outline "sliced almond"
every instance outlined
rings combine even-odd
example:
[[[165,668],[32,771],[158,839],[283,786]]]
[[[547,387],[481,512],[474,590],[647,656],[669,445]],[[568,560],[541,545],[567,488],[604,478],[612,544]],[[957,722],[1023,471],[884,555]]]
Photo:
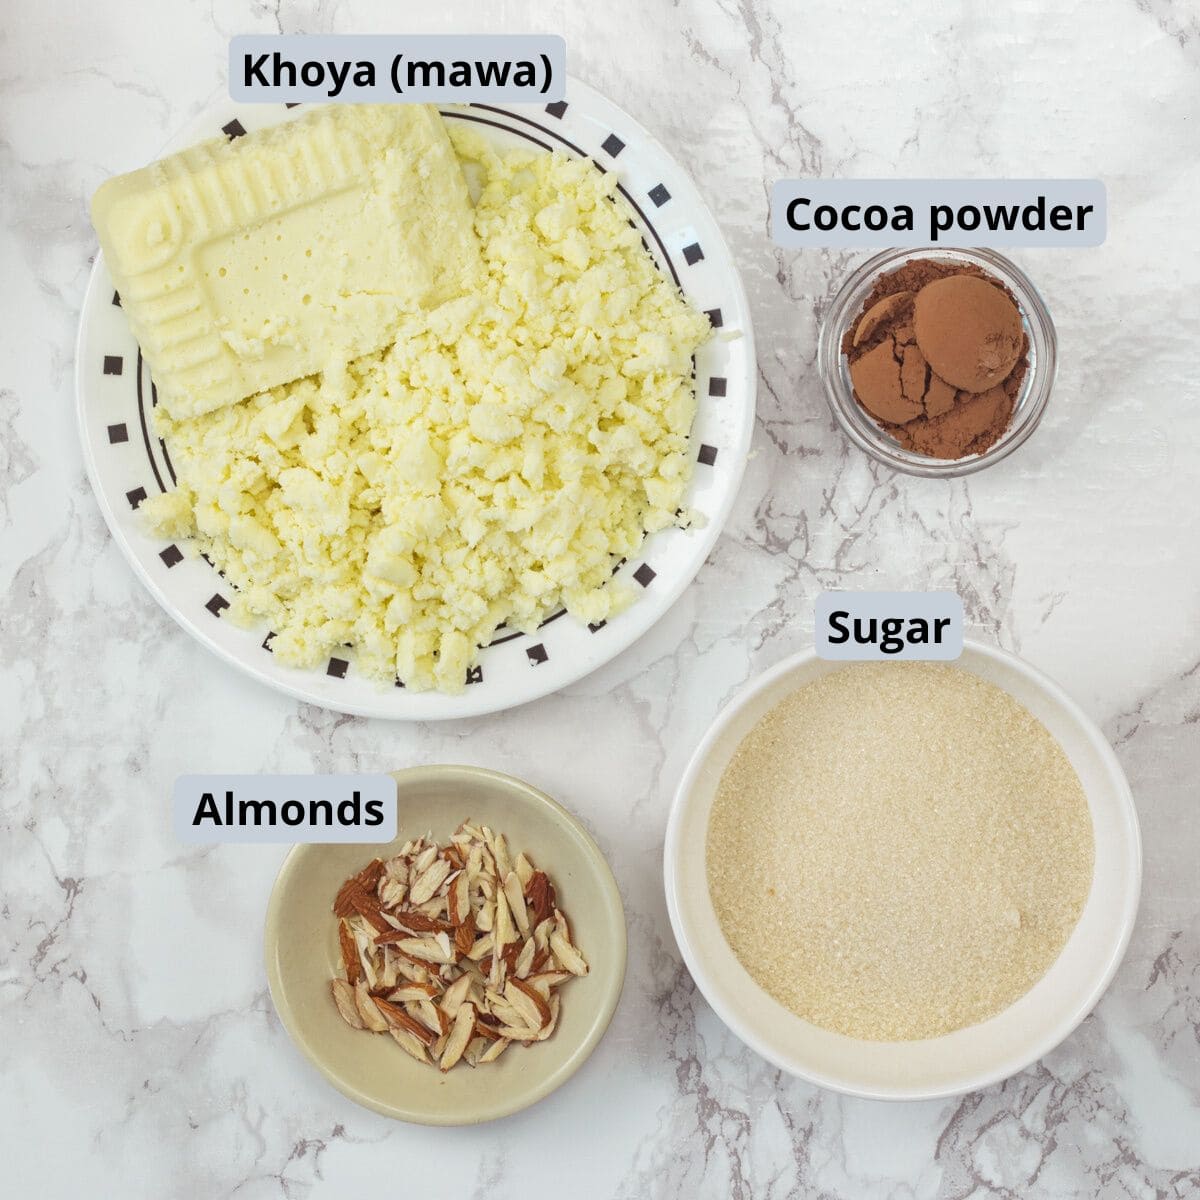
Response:
[[[469,1041],[463,1056],[463,1060],[473,1067],[477,1066],[483,1054],[490,1044],[488,1039],[480,1036],[475,1036]]]
[[[354,998],[357,1009],[366,1028],[374,1032],[386,1032],[388,1024],[374,1000],[370,994],[364,981],[359,981],[354,990]]]
[[[585,976],[588,972],[588,965],[580,953],[558,930],[550,934],[550,948],[558,962],[565,970],[576,976]]]
[[[357,888],[356,880],[352,878],[343,884],[336,896],[333,905],[333,913],[339,917],[348,917],[355,911],[352,901],[352,897]]]
[[[396,966],[398,975],[408,981],[418,983],[428,982],[429,972],[425,965],[403,957],[397,957]]]
[[[477,1014],[475,1029],[476,1034],[481,1037],[488,1040],[493,1040],[499,1037],[498,1026],[489,1023],[481,1016]]]
[[[344,969],[349,983],[352,986],[358,982],[362,972],[357,947],[353,933],[345,920],[339,920],[338,930],[340,950]]]
[[[438,1035],[427,1027],[410,1013],[406,1004],[404,1011],[396,1010],[392,1013],[393,1020],[388,1023],[392,1029],[401,1028],[425,1047],[433,1045]]]
[[[510,871],[504,881],[504,893],[513,919],[522,936],[528,935],[530,931],[529,919],[526,909],[522,884],[515,871]]]
[[[375,897],[360,890],[355,892],[351,899],[352,904],[357,913],[361,916],[378,932],[387,932],[391,927],[384,917],[379,904]]]
[[[430,933],[442,931],[446,923],[415,908],[406,908],[391,914],[398,927],[414,933]],[[381,940],[388,940],[389,935],[385,933],[380,935]]]
[[[497,892],[495,900],[495,921],[494,930],[496,947],[502,949],[515,939],[516,933],[505,892],[502,890]]]
[[[436,964],[448,964],[454,961],[454,953],[445,934],[440,934],[435,937],[403,939],[397,943],[398,948],[406,954],[421,961]]]
[[[375,958],[371,948],[371,932],[362,923],[351,926],[358,954],[362,976],[365,980],[369,989],[373,990],[376,986],[377,982],[375,967]]]
[[[439,989],[435,984],[427,983],[407,982],[390,993],[387,1000],[395,1003],[418,1002],[424,999],[435,999],[439,993]]]
[[[524,1042],[530,1042],[538,1040],[539,1029],[525,1026],[516,1026],[502,1025],[499,1030],[501,1037],[506,1039]]]
[[[480,844],[473,844],[468,855],[466,871],[470,883],[474,883],[481,873],[483,849]]]
[[[446,917],[446,900],[444,895],[440,892],[427,901],[415,906],[414,910],[423,914],[429,918],[439,922],[443,928],[451,928]]]
[[[466,1048],[474,1032],[475,1016],[473,1005],[468,1002],[462,1004],[459,1008],[438,1065],[443,1073],[448,1071],[458,1062]]]
[[[444,858],[436,857],[429,866],[417,876],[410,889],[409,899],[412,904],[419,905],[431,899],[451,870],[451,863]]]
[[[527,980],[530,986],[536,988],[543,997],[548,999],[553,988],[573,977],[570,972],[544,972],[530,975]]]
[[[447,1014],[445,1010],[436,1005],[430,1004],[434,1015],[439,1024],[440,1036],[446,1036],[450,1033],[453,1023],[452,1018]]]
[[[429,868],[438,857],[438,848],[436,844],[425,846],[418,852],[410,865],[410,883],[413,882]]]
[[[393,1026],[389,1028],[389,1032],[394,1040],[408,1053],[418,1061],[427,1063],[429,1060],[427,1056],[424,1044],[409,1031],[403,1028]]]
[[[512,972],[519,978],[524,979],[529,975],[532,968],[536,952],[536,946],[531,936],[525,942],[516,958]]]
[[[495,862],[496,873],[502,881],[511,871],[511,863],[509,857],[506,840],[503,834],[494,834],[488,844]]]
[[[390,1000],[375,995],[372,1000],[379,1012],[389,1025],[395,1025],[402,1024],[406,1014],[403,1008]]]
[[[513,869],[519,878],[522,888],[527,887],[535,871],[533,865],[524,852],[521,852],[513,865]]]
[[[524,1024],[539,1029],[543,1028],[550,1018],[549,1004],[534,988],[520,980],[510,979],[505,985],[505,998],[520,1015]]]
[[[382,967],[378,979],[378,988],[389,989],[396,985],[398,972],[396,964],[399,960],[399,955],[392,952],[385,946],[382,951]]]
[[[472,980],[471,975],[463,974],[446,989],[439,1002],[439,1006],[449,1017],[454,1018],[466,999],[471,988]]]
[[[551,997],[549,1004],[550,1010],[550,1017],[537,1036],[536,1041],[544,1041],[552,1035],[557,1026],[560,1008],[560,997],[556,994]]]
[[[431,1000],[427,999],[406,1003],[405,1012],[413,1019],[422,1025],[435,1039],[441,1035],[443,1031],[442,1022],[438,1012]]]
[[[508,1046],[510,1042],[502,1037],[497,1040],[493,1041],[491,1045],[483,1054],[479,1059],[480,1065],[496,1061]]]
[[[489,1014],[503,1025],[520,1026],[526,1023],[521,1012],[504,998],[491,999],[489,1006]],[[540,1026],[540,1021],[534,1021],[535,1027]]]
[[[353,1028],[359,1030],[365,1029],[365,1025],[356,1005],[354,989],[347,981],[335,978],[331,983],[331,991],[336,1006],[343,1019]]]
[[[469,890],[469,880],[467,874],[463,872],[458,872],[450,886],[447,899],[447,904],[450,922],[456,927],[462,926],[471,914]]]
[[[475,933],[474,918],[472,914],[468,914],[467,920],[456,928],[454,934],[454,945],[456,956],[468,956],[475,944]]]
[[[493,954],[488,975],[488,982],[490,987],[496,989],[502,989],[507,976],[507,965],[502,955]]]
[[[493,952],[494,944],[494,938],[491,932],[477,938],[473,946],[467,953],[467,958],[474,962],[478,962]]]
[[[553,887],[545,873],[540,871],[535,871],[525,886],[526,901],[531,913],[531,922],[536,926],[549,917],[555,910],[556,898]]]

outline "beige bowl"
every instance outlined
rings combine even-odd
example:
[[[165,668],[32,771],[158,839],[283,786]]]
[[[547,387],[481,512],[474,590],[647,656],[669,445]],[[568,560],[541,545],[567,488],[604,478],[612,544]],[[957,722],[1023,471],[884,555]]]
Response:
[[[393,844],[300,845],[283,862],[269,901],[265,933],[266,967],[272,1000],[291,1039],[331,1083],[348,1098],[386,1116],[428,1125],[465,1125],[493,1120],[526,1108],[562,1085],[584,1063],[607,1029],[622,990],[626,959],[626,933],[623,909],[613,875],[598,847],[580,823],[555,801],[526,783],[490,770],[468,766],[433,766],[397,771],[398,836]],[[442,841],[467,817],[504,833],[515,853],[523,850],[551,876],[576,941],[590,964],[589,975],[563,984],[560,1022],[551,1039],[531,1047],[513,1046],[495,1063],[473,1069],[463,1064],[443,1075],[435,1067],[416,1062],[388,1038],[350,1029],[331,1002],[329,982],[341,964],[331,903],[341,883],[373,858],[387,856],[408,839],[427,833]]]

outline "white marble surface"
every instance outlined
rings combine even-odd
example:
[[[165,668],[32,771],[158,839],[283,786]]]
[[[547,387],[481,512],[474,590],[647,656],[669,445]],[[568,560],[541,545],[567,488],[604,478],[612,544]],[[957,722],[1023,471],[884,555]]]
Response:
[[[760,0],[456,3],[188,0],[102,6],[52,0],[22,7],[0,40],[2,260],[0,739],[0,1178],[6,1195],[267,1198],[380,1194],[512,1198],[550,1181],[577,1197],[1180,1197],[1200,1195],[1200,622],[1200,406],[1196,380],[1200,81],[1200,29],[1195,8],[1162,0],[1096,0],[1064,16],[1046,6],[915,3],[869,6]],[[206,654],[155,607],[111,544],[85,480],[73,421],[72,366],[76,319],[94,245],[85,200],[106,174],[140,165],[223,83],[229,35],[273,31],[527,30],[565,33],[572,70],[637,115],[693,169],[740,259],[754,308],[762,372],[755,452],[731,525],[694,587],[643,643],[568,692],[496,718],[426,728],[363,721],[308,708],[256,686]],[[681,969],[665,915],[658,864],[669,797],[687,756],[723,699],[749,676],[810,641],[813,596],[827,586],[957,586],[979,635],[1016,650],[1065,684],[1115,741],[1141,809],[1147,859],[1142,910],[1129,956],[1099,1008],[1057,1052],[1009,1083],[957,1101],[894,1107],[846,1099],[780,1076],[724,1032]],[[580,812],[612,859],[630,915],[628,987],[611,1032],[584,1070],[548,1103],[491,1128],[451,1131],[409,1129],[358,1109],[325,1086],[285,1038],[267,997],[258,932],[281,847],[183,849],[168,833],[166,794],[183,770],[346,770],[448,760],[483,763],[530,778]],[[1110,240],[1101,250],[1019,253],[1058,320],[1062,370],[1044,427],[1015,458],[965,483],[917,482],[875,469],[833,428],[813,369],[815,321],[855,255],[775,252],[764,231],[769,182],[793,174],[1102,176],[1110,187]]]

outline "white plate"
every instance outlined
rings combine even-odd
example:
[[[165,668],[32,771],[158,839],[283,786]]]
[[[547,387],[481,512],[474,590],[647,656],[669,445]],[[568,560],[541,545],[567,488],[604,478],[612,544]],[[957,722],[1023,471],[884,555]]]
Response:
[[[1094,876],[1082,915],[1058,958],[1032,989],[995,1017],[940,1037],[902,1042],[868,1041],[825,1030],[791,1013],[759,986],[733,954],[720,928],[708,889],[705,852],[709,816],[720,779],[739,744],[766,712],[795,690],[847,664],[820,660],[811,651],[788,658],[746,686],[719,715],[691,759],[675,797],[667,829],[664,864],[668,912],[681,953],[700,990],[721,1019],[742,1041],[782,1070],[828,1088],[871,1099],[936,1099],[990,1086],[1027,1067],[1057,1046],[1089,1013],[1111,981],[1129,943],[1138,907],[1142,860],[1137,815],[1125,776],[1110,745],[1081,709],[1054,683],[1017,657],[969,640],[957,665],[1006,690],[1044,724],[1063,749],[1079,777],[1089,805],[1095,842]]]
[[[533,635],[503,636],[483,651],[466,692],[457,696],[389,689],[356,675],[351,653],[316,670],[298,671],[276,662],[267,647],[269,626],[243,630],[221,616],[231,587],[204,559],[181,557],[178,546],[146,536],[135,510],[141,499],[173,488],[173,475],[166,449],[150,428],[155,392],[101,258],[97,256],[81,314],[76,369],[78,412],[87,469],[109,528],[139,577],[169,614],[213,652],[266,684],[311,703],[354,714],[420,720],[466,717],[513,707],[560,689],[610,660],[648,630],[676,600],[704,562],[730,510],[743,472],[754,420],[756,372],[749,308],[730,252],[716,222],[683,167],[637,122],[585,85],[570,79],[565,102],[550,105],[458,106],[442,110],[451,121],[467,121],[497,144],[535,146],[589,156],[614,171],[659,266],[676,280],[692,304],[709,312],[719,329],[695,357],[699,406],[691,441],[696,470],[685,502],[708,519],[703,528],[656,532],[618,572],[640,592],[635,605],[595,630],[560,612]],[[168,153],[225,131],[234,135],[281,122],[297,113],[283,105],[238,105],[226,100],[207,110],[165,149]]]

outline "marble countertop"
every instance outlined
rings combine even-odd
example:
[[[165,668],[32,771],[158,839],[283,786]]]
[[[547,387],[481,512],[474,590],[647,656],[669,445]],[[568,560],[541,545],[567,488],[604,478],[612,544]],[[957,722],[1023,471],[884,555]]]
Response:
[[[1194,296],[1200,286],[1199,27],[1194,9],[1164,0],[1100,0],[1067,16],[1039,6],[793,4],[783,0],[613,0],[600,6],[531,0],[398,7],[383,0],[173,0],[122,6],[49,1],[24,8],[0,41],[3,381],[0,385],[0,673],[0,926],[0,1152],[6,1193],[38,1196],[345,1197],[393,1190],[425,1197],[515,1197],[566,1185],[572,1197],[1200,1197],[1200,504],[1200,428]],[[759,422],[745,482],[728,528],[694,586],[650,635],[599,673],[555,696],[494,718],[424,727],[368,721],[309,708],[245,680],[186,637],[143,591],[108,536],[84,475],[73,412],[73,336],[94,245],[85,200],[107,174],[139,166],[224,84],[228,37],[239,32],[469,31],[563,32],[572,70],[637,116],[692,169],[743,266],[760,348]],[[724,1031],[682,968],[666,919],[659,864],[668,801],[688,755],[722,702],[749,677],[811,642],[814,595],[829,587],[956,587],[976,635],[1016,651],[1063,683],[1112,739],[1135,790],[1146,846],[1142,909],[1129,954],[1100,1006],[1058,1050],[1008,1083],[957,1100],[894,1106],[847,1099],[780,1075]],[[549,1102],[491,1127],[427,1132],[361,1111],[327,1087],[286,1039],[267,996],[258,929],[283,847],[184,848],[171,838],[166,797],[181,772],[373,770],[439,760],[485,764],[528,778],[579,812],[612,860],[630,917],[629,981],[611,1031],[587,1066]],[[815,322],[857,253],[778,252],[765,234],[769,183],[793,175],[1102,177],[1109,187],[1110,237],[1102,249],[1015,253],[1043,291],[1059,327],[1058,389],[1036,438],[997,468],[952,484],[894,476],[849,447],[830,419],[814,368]]]

